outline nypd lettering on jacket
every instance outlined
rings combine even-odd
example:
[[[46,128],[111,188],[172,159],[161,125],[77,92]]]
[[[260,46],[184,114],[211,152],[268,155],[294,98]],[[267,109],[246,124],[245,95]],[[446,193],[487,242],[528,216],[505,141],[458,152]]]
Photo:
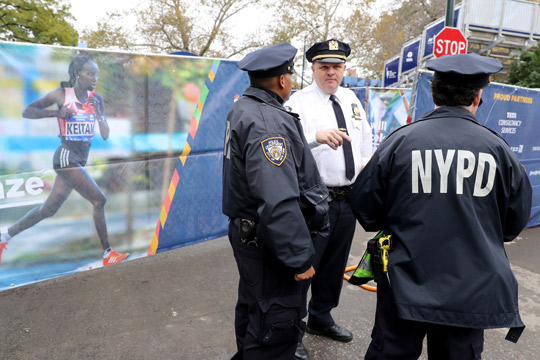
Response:
[[[451,193],[462,195],[464,190],[464,182],[471,182],[473,185],[473,191],[472,195],[476,197],[485,197],[492,191],[496,173],[497,165],[494,156],[488,153],[480,152],[476,153],[466,150],[459,150],[451,149],[445,150],[439,149],[412,150],[411,154],[412,186],[412,193],[427,193],[438,192],[442,194]],[[434,174],[438,174],[439,184],[434,184]],[[455,181],[451,181],[450,176],[455,177]]]
[[[64,135],[68,141],[79,141],[88,142],[92,141],[94,135],[95,119],[95,114],[77,114],[65,122],[65,133]]]

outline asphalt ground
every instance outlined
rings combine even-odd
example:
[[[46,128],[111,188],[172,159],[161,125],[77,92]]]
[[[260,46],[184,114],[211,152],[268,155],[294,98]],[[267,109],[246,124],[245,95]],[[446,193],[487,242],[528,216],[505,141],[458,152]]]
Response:
[[[233,326],[238,276],[230,245],[225,237],[218,239],[115,265],[57,278],[0,292],[0,359],[55,359],[228,359],[236,352]],[[520,285],[520,307],[522,317],[527,327],[518,343],[514,344],[504,340],[506,329],[486,330],[483,359],[498,360],[518,359],[525,360],[538,359],[540,327],[540,227],[524,230],[517,240],[507,245],[507,252]],[[353,331],[354,341],[344,344],[307,333],[304,342],[313,360],[329,359],[336,360],[362,359],[370,340],[370,333],[374,317],[376,294],[346,283],[343,287],[340,306],[332,312],[337,323]],[[358,226],[349,261],[350,265],[357,264],[372,233],[366,233]],[[427,359],[425,351],[420,359]]]

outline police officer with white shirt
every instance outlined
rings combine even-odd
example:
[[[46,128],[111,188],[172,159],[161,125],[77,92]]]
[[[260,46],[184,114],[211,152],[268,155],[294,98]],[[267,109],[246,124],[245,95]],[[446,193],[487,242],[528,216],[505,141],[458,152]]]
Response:
[[[355,230],[356,222],[347,199],[350,188],[362,168],[368,161],[372,153],[372,131],[359,100],[351,90],[339,86],[343,78],[346,66],[345,62],[351,50],[348,44],[335,39],[315,43],[306,53],[307,60],[312,63],[314,83],[309,86],[294,93],[286,104],[294,112],[299,114],[307,141],[315,158],[322,179],[329,189],[330,195],[330,234],[328,238],[318,237],[315,244],[316,258],[315,262],[316,274],[312,280],[311,287],[312,296],[309,305],[309,313],[306,331],[311,334],[326,336],[335,340],[345,342],[351,341],[353,336],[350,331],[336,324],[330,313],[332,309],[338,306],[345,268]],[[309,356],[301,341],[296,352],[296,359],[307,359]]]
[[[525,170],[507,144],[498,134],[478,123],[476,113],[482,101],[482,90],[489,82],[489,75],[503,69],[498,60],[473,54],[446,55],[429,61],[426,66],[435,71],[431,86],[435,109],[416,121],[397,129],[386,137],[357,179],[351,194],[351,203],[355,215],[366,231],[384,230],[390,236],[395,250],[389,251],[387,276],[378,283],[375,322],[365,359],[416,359],[421,355],[423,339],[427,336],[428,359],[480,359],[483,349],[484,329],[509,327],[508,340],[516,342],[524,326],[519,314],[517,284],[504,249],[504,242],[513,240],[524,228],[530,216],[532,190]]]

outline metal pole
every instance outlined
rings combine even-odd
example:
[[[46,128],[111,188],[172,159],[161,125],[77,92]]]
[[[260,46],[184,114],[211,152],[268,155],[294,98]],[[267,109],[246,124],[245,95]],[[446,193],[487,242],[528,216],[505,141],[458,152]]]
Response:
[[[448,27],[453,27],[454,17],[454,5],[455,1],[453,0],[447,0],[446,15],[445,22],[445,26]]]
[[[304,76],[304,72],[306,59],[306,47],[307,33],[305,37],[304,36],[303,53],[303,61],[302,66],[301,83],[301,89],[303,89]]]

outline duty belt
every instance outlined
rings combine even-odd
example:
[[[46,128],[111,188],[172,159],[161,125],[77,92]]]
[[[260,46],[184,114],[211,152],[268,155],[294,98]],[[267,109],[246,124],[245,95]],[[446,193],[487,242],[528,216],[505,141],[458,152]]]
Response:
[[[329,195],[330,198],[329,201],[338,200],[343,200],[347,198],[348,194],[352,188],[352,186],[348,185],[350,186],[332,187],[328,187]]]
[[[259,242],[257,236],[257,232],[258,224],[253,221],[248,219],[234,218],[232,221],[238,229],[240,237],[240,239],[243,244],[248,246],[259,247]]]

